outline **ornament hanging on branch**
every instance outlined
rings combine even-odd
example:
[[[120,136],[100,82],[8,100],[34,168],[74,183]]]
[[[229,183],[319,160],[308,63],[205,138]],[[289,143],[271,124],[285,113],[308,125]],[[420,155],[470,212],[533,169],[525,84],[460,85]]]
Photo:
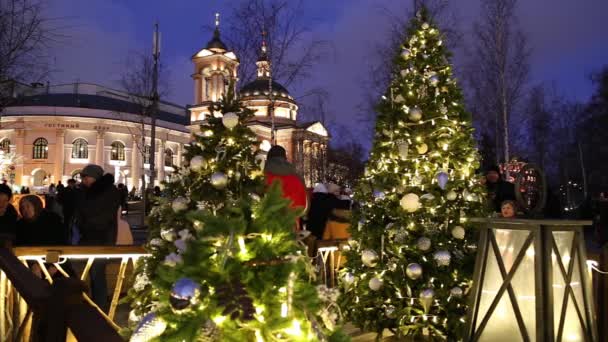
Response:
[[[405,140],[398,140],[397,143],[398,150],[401,160],[406,160],[408,156],[409,147],[409,143]]]
[[[446,172],[442,171],[438,173],[436,177],[438,182],[439,187],[443,190],[445,189],[449,179],[449,175]]]
[[[228,181],[227,175],[222,172],[216,172],[212,174],[211,178],[211,182],[212,186],[219,190],[220,190],[224,189],[227,185]]]
[[[146,342],[158,337],[166,330],[167,324],[163,319],[159,317],[153,312],[151,312],[144,316],[144,317],[138,325],[130,339],[130,342]]]
[[[456,192],[452,190],[450,190],[446,195],[447,200],[452,201],[456,200],[457,196]]]
[[[414,107],[409,109],[408,116],[411,121],[420,121],[422,117],[422,111],[418,108]]]
[[[219,145],[215,148],[216,154],[216,162],[219,162],[223,160],[226,156],[226,147],[223,145]]]
[[[196,283],[196,282],[189,278],[181,278],[173,285],[169,301],[173,309],[178,310],[183,310],[187,308],[192,304],[196,304],[198,301],[200,293],[200,285]]]
[[[433,86],[437,86],[439,82],[439,80],[438,76],[434,75],[430,77],[429,78],[429,83]]]
[[[419,295],[419,299],[424,309],[425,313],[428,313],[431,307],[434,297],[435,294],[433,289],[429,288],[422,290]]]
[[[465,229],[461,226],[457,226],[452,229],[451,233],[454,238],[459,239],[461,240],[465,238]]]
[[[426,154],[428,151],[428,145],[424,143],[420,143],[422,144],[417,145],[417,152],[422,155]]]
[[[190,169],[194,171],[199,171],[205,168],[207,164],[205,159],[201,156],[195,156],[190,160],[189,165]]]
[[[411,263],[407,265],[406,270],[406,274],[410,279],[415,280],[421,277],[422,275],[422,268],[419,264],[415,263]]]
[[[401,55],[404,59],[408,59],[410,57],[411,53],[412,52],[408,49],[403,49],[401,53]]]
[[[378,190],[374,190],[373,192],[373,196],[376,201],[379,201],[384,199],[385,197],[385,193],[382,191]]]
[[[375,267],[377,263],[378,259],[378,255],[375,251],[368,249],[361,251],[361,259],[364,265],[368,266],[369,267]]]
[[[173,210],[176,212],[182,211],[187,209],[189,201],[189,200],[183,197],[179,197],[173,200],[171,205]]]
[[[354,274],[349,272],[345,274],[343,278],[344,283],[349,286],[353,284],[355,280],[355,276],[353,275]]]
[[[368,284],[369,288],[374,291],[377,291],[381,289],[383,285],[383,281],[379,278],[378,277],[374,277],[372,278],[371,278]]]
[[[457,287],[453,287],[450,291],[450,294],[451,296],[456,298],[460,298],[463,296],[464,292],[461,287],[455,286]]]
[[[436,251],[433,255],[434,258],[438,266],[449,266],[451,259],[451,255],[449,251],[443,250],[439,250],[441,251]]]
[[[402,197],[401,201],[400,202],[401,207],[406,211],[412,213],[417,211],[420,207],[420,201],[419,196],[413,193],[409,193]]]
[[[231,112],[224,114],[222,117],[222,123],[227,129],[231,130],[238,125],[239,119],[238,115],[232,112]]]
[[[417,240],[416,245],[416,246],[419,250],[423,251],[427,251],[430,249],[431,245],[431,240],[427,237],[421,237]]]

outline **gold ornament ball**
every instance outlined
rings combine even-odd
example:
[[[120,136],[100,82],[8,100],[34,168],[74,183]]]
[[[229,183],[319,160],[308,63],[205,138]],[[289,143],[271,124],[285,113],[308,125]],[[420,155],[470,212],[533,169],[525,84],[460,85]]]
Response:
[[[406,211],[412,213],[417,211],[420,207],[420,200],[418,195],[411,193],[404,195],[400,202],[401,207]]]
[[[428,151],[428,145],[424,143],[417,145],[417,149],[418,153],[422,155],[427,153]]]
[[[461,240],[465,238],[465,229],[461,226],[457,226],[452,229],[451,233],[454,238],[459,239]]]
[[[376,291],[380,290],[380,287],[381,289],[383,285],[383,281],[380,279],[376,277],[373,278],[369,280],[368,286],[369,286],[371,290]]]
[[[415,108],[411,108],[408,113],[409,119],[412,121],[420,121],[422,117],[422,111],[418,108],[417,108],[413,107]]]
[[[212,186],[219,190],[223,189],[227,186],[228,180],[227,175],[221,172],[216,172],[212,174],[211,178],[211,182]]]
[[[368,249],[361,251],[361,259],[363,264],[369,267],[373,267],[376,266],[378,259],[378,255],[375,251]]]
[[[427,251],[430,249],[431,245],[431,240],[427,237],[421,237],[417,240],[416,245],[416,246],[419,250],[423,251]]]
[[[452,201],[456,200],[457,196],[456,192],[455,192],[452,190],[450,190],[446,195],[447,200]]]
[[[419,264],[415,263],[411,263],[407,265],[406,270],[406,274],[410,279],[415,280],[421,277],[422,275],[422,268]]]

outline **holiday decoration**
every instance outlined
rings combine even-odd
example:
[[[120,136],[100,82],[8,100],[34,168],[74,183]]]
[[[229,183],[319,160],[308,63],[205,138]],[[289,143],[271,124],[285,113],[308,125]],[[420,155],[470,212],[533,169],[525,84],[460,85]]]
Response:
[[[415,194],[411,193],[404,196],[403,196],[400,202],[401,207],[406,211],[412,213],[417,211],[420,207],[420,203],[419,196]]]
[[[175,199],[174,199],[172,203],[172,209],[177,212],[182,211],[187,209],[189,201],[185,198],[183,197],[179,197]]]
[[[395,318],[395,310],[396,310],[394,306],[392,305],[388,305],[385,310],[385,313],[388,318]]]
[[[431,245],[431,241],[429,238],[425,237],[420,237],[416,242],[416,246],[419,250],[423,251],[427,251],[430,249]]]
[[[204,158],[201,156],[194,156],[190,161],[189,163],[190,167],[191,170],[195,171],[199,171],[205,167],[206,166],[206,162]]]
[[[172,307],[177,310],[181,310],[187,308],[191,304],[196,301],[200,293],[200,285],[199,285],[191,279],[187,278],[181,278],[174,284],[171,293],[170,302]]]
[[[399,155],[402,160],[406,160],[408,156],[409,147],[409,143],[408,142],[404,140],[401,140],[397,142],[397,144]]]
[[[385,197],[385,193],[382,191],[378,190],[374,190],[373,192],[373,196],[375,200],[383,200]]]
[[[149,255],[139,260],[135,272],[136,282],[128,294],[134,317],[144,317],[153,311],[155,325],[164,324],[162,328],[146,335],[155,341],[312,341],[343,340],[338,328],[340,315],[336,315],[337,305],[334,298],[322,298],[313,282],[314,270],[301,243],[296,238],[293,225],[300,213],[291,209],[289,200],[284,199],[278,184],[266,188],[255,160],[257,137],[246,125],[236,124],[228,113],[235,113],[241,123],[251,119],[254,113],[241,107],[233,92],[234,86],[228,86],[227,94],[209,108],[214,115],[207,117],[199,135],[187,146],[184,154],[188,171],[178,170],[178,176],[164,184],[163,197],[159,198],[148,217],[149,241],[145,246]],[[136,339],[144,335],[139,327],[136,331],[124,331]]]
[[[446,172],[445,172],[442,171],[437,174],[437,178],[438,184],[439,185],[441,189],[445,189],[446,186],[448,182],[449,176]]]
[[[409,111],[409,119],[412,121],[419,121],[422,117],[422,112],[420,109],[416,108],[411,108]]]
[[[461,240],[465,238],[465,229],[461,226],[457,226],[452,229],[451,233],[454,238],[459,239]]]
[[[471,281],[475,251],[467,247],[473,237],[472,217],[485,217],[483,206],[484,187],[479,183],[475,173],[480,165],[469,114],[465,110],[464,99],[455,81],[448,51],[441,33],[421,4],[421,10],[408,26],[407,38],[401,42],[400,56],[394,59],[388,86],[376,106],[376,132],[365,170],[354,196],[361,208],[354,215],[351,236],[363,247],[344,252],[346,260],[345,273],[353,274],[353,283],[342,287],[345,291],[340,300],[346,319],[365,331],[381,332],[389,330],[395,334],[394,340],[431,341],[455,341],[466,340],[464,336],[467,308],[470,301],[467,295]],[[365,264],[361,254],[363,250],[372,250],[378,253],[378,261],[371,267]],[[376,201],[370,189],[382,189],[386,193],[383,201]],[[371,289],[369,282],[376,278],[382,280],[382,287],[378,290]],[[459,286],[464,291],[461,297],[452,296],[449,289]],[[407,141],[409,154],[403,158],[399,144]],[[389,305],[394,306],[395,319],[387,318],[386,311]],[[401,104],[394,101],[400,94],[404,100]],[[463,197],[465,189],[468,193],[467,200]],[[387,228],[387,223],[395,223],[391,228]]]
[[[383,281],[379,278],[375,277],[370,279],[368,285],[371,290],[376,291],[380,290],[380,289],[383,285]]]
[[[239,120],[238,115],[232,112],[231,112],[224,114],[222,117],[222,124],[231,131],[238,124]]]
[[[377,264],[378,256],[376,252],[368,249],[361,252],[361,259],[364,265],[368,266],[369,267],[373,267]]]
[[[450,291],[450,295],[456,298],[460,298],[462,297],[464,293],[462,289],[463,288],[457,287],[453,287]]]
[[[167,324],[164,320],[160,318],[154,313],[148,313],[141,321],[136,328],[133,334],[130,339],[130,342],[146,342],[158,337],[166,330]]]
[[[402,103],[406,100],[404,98],[400,93],[396,98],[395,96],[395,100],[394,98],[395,103]]]
[[[422,274],[422,268],[419,264],[415,263],[411,263],[407,265],[406,270],[406,274],[410,279],[415,280],[419,278]]]
[[[438,266],[448,266],[450,263],[451,257],[450,252],[443,250],[439,250],[434,253],[433,256]]]
[[[211,184],[217,189],[223,189],[227,186],[228,180],[227,175],[221,172],[216,172],[211,175]]]
[[[354,283],[355,279],[354,275],[351,273],[345,273],[344,277],[343,278],[345,284],[350,285],[353,283]]]

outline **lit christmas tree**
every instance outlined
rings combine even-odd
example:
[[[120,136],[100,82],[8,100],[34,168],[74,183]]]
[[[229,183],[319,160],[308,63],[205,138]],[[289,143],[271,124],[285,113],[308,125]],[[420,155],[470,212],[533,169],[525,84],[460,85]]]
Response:
[[[341,276],[344,293],[342,302],[347,318],[365,330],[380,332],[387,328],[399,336],[414,336],[418,341],[425,338],[454,341],[462,337],[466,308],[466,294],[470,286],[475,250],[475,233],[466,219],[481,214],[484,193],[475,176],[479,161],[472,134],[470,118],[464,107],[462,95],[452,75],[448,52],[438,29],[429,19],[424,8],[411,22],[407,38],[395,58],[392,83],[379,104],[375,139],[363,179],[355,195],[362,205],[352,230],[351,250],[347,253],[348,263]]]
[[[166,199],[162,198],[150,215],[150,239],[146,247],[152,255],[139,265],[134,285],[129,297],[133,308],[130,319],[133,324],[130,331],[132,341],[290,341],[342,340],[343,334],[333,332],[338,316],[336,302],[337,292],[310,284],[315,272],[293,232],[293,222],[299,213],[289,209],[289,201],[282,198],[280,187],[275,184],[263,196],[257,195],[264,190],[259,162],[262,158],[253,149],[257,141],[254,133],[243,124],[253,113],[249,110],[242,108],[230,93],[219,105],[210,111],[219,117],[209,117],[197,138],[186,151],[189,168],[181,169],[179,177],[166,185]]]

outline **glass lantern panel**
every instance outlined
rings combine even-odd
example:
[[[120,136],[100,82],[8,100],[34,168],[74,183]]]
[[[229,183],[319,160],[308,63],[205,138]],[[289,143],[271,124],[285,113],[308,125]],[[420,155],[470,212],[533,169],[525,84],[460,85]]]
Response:
[[[565,279],[557,262],[557,256],[553,250],[552,255],[552,279],[553,301],[554,330],[554,334],[557,334],[558,331],[565,291]]]
[[[529,231],[525,230],[497,229],[493,229],[503,262],[507,273],[509,272],[517,256],[530,233]],[[534,249],[530,252],[534,255]]]
[[[585,341],[584,331],[573,303],[571,299],[568,300],[564,325],[562,336],[562,341],[574,342],[581,341]],[[557,333],[556,336],[557,339]]]
[[[526,251],[526,255],[518,266],[511,282],[523,321],[525,325],[530,341],[536,341],[536,296],[535,292],[536,288],[535,283],[535,259],[534,246],[532,243]],[[504,296],[508,296],[507,292]]]
[[[579,260],[580,257],[577,251],[576,257],[572,259],[572,262],[575,262],[573,270],[572,279],[570,284],[579,309],[584,320],[585,318],[585,307],[584,302],[582,276],[585,276],[581,272]],[[577,314],[576,319],[579,320],[578,316]],[[568,301],[572,301],[571,297]],[[574,306],[574,303],[570,304]]]
[[[574,236],[574,231],[553,231],[553,237],[555,241],[557,247],[562,260],[562,262],[567,271],[570,259],[571,258],[570,253]],[[553,263],[557,268],[560,265]]]
[[[515,342],[516,341],[523,341],[522,336],[518,326],[511,302],[507,293],[505,291],[490,318],[478,341],[482,342],[486,341],[491,342],[501,341],[504,340],[505,336],[509,336],[509,341]]]
[[[481,294],[478,308],[478,312],[476,324],[476,329],[479,325],[484,318],[490,306],[503,282],[501,274],[499,270],[494,251],[490,243],[488,243],[488,250],[485,267],[484,278],[482,282]]]

